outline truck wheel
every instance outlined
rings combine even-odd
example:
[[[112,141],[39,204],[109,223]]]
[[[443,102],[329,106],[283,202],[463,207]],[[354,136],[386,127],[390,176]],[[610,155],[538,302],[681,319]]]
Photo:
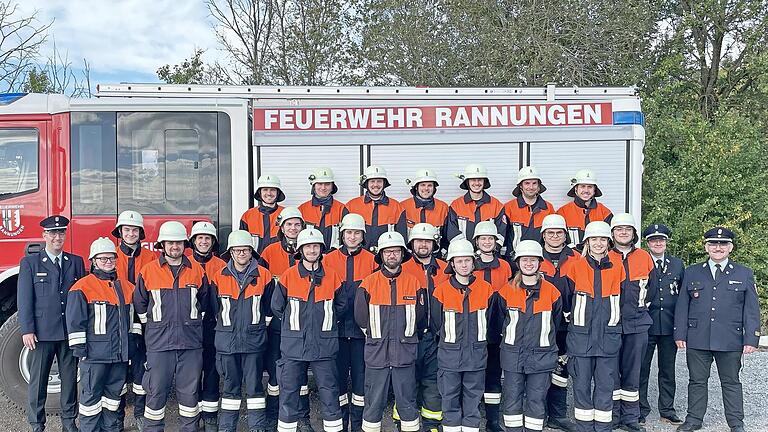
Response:
[[[30,352],[23,344],[21,339],[20,326],[18,322],[18,314],[16,313],[5,322],[0,329],[0,392],[18,408],[23,410],[27,409],[28,384],[30,375],[29,368],[29,356]],[[48,380],[48,395],[45,409],[47,414],[55,414],[61,411],[59,398],[61,385],[58,373],[58,366],[55,359]]]

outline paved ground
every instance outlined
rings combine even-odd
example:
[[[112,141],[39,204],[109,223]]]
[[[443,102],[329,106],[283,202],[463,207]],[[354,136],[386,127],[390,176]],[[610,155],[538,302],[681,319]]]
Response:
[[[768,352],[760,352],[747,356],[741,378],[744,386],[746,426],[748,431],[759,432],[768,430],[768,380]],[[713,377],[710,382],[709,410],[704,423],[704,431],[719,432],[728,430],[724,417],[719,383],[713,365]],[[0,431],[5,432],[28,431],[23,413],[11,405],[7,400],[0,398]],[[676,406],[681,417],[685,414],[688,375],[685,363],[684,353],[680,352],[677,358],[677,376],[678,390],[676,398]],[[658,423],[658,413],[654,412],[648,417],[647,431],[674,431],[674,426]],[[317,432],[322,431],[322,424],[316,409],[318,401],[312,398],[313,426]],[[169,431],[177,430],[175,420],[177,411],[171,407],[167,414]],[[649,395],[652,406],[657,397],[656,376],[652,373]],[[59,430],[59,419],[52,415],[49,419],[48,430]],[[393,426],[387,413],[383,426],[385,431],[393,431]],[[126,429],[132,430],[132,417],[129,413]],[[243,426],[240,430],[247,430]]]

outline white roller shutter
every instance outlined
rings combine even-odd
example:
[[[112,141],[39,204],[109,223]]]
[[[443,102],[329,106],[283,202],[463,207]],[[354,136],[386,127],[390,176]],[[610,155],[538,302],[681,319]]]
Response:
[[[410,197],[409,187],[405,183],[405,178],[412,178],[418,168],[430,168],[436,171],[440,185],[436,196],[448,203],[465,192],[459,188],[460,180],[454,175],[462,172],[465,166],[472,163],[484,164],[488,169],[491,182],[490,194],[505,202],[511,198],[511,192],[514,187],[519,163],[519,143],[473,143],[471,144],[415,144],[393,145],[371,145],[370,150],[370,163],[382,166],[387,170],[389,179],[392,185],[387,194],[401,201]]]
[[[593,170],[597,177],[599,186],[604,195],[598,200],[608,207],[614,213],[624,212],[626,207],[627,173],[626,141],[582,141],[578,142],[531,142],[530,147],[530,164],[536,167],[548,190],[542,196],[551,202],[556,209],[571,200],[566,194],[570,187],[570,180],[578,170],[587,168]]]
[[[361,160],[360,146],[262,146],[260,150],[259,164],[260,168],[259,174],[276,174],[280,179],[286,199],[282,204],[297,206],[310,198],[310,187],[308,177],[313,169],[319,167],[330,167],[334,172],[339,190],[335,197],[343,203],[354,197],[359,195],[359,181]]]

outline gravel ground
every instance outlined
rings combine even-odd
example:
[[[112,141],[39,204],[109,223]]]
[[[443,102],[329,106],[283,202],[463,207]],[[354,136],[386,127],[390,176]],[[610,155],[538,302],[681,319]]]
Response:
[[[745,404],[745,422],[748,432],[768,431],[768,374],[768,352],[759,352],[746,357],[742,376]],[[704,421],[704,432],[719,432],[728,430],[723,413],[721,392],[719,382],[716,377],[716,371],[713,364],[712,377],[710,381],[709,408]],[[0,398],[0,432],[12,432],[29,430],[23,412],[15,407],[7,400]],[[688,374],[686,369],[684,352],[679,352],[677,358],[677,386],[676,405],[679,415],[684,418],[687,404],[686,399]],[[658,422],[658,413],[654,410],[647,419],[646,429],[653,432],[673,431],[676,427]],[[168,431],[177,430],[177,411],[170,402],[166,416],[168,420],[167,427]],[[318,402],[313,391],[312,406],[312,422],[316,431],[322,431],[322,423],[317,412]],[[649,398],[653,407],[657,398],[656,375],[653,370],[650,381]],[[58,417],[50,416],[48,420],[48,430],[59,430],[60,424]],[[383,430],[388,431],[394,430],[388,410],[383,423]],[[134,430],[130,411],[127,416],[126,430]],[[239,430],[248,430],[244,426]]]

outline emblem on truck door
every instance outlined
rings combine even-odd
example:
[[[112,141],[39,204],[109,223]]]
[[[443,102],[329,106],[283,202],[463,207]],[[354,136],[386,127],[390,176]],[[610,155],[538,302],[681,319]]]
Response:
[[[17,236],[22,233],[25,227],[21,223],[21,210],[23,210],[24,206],[20,204],[12,204],[0,206],[0,215],[2,219],[2,225],[0,225],[0,233],[10,237]]]

